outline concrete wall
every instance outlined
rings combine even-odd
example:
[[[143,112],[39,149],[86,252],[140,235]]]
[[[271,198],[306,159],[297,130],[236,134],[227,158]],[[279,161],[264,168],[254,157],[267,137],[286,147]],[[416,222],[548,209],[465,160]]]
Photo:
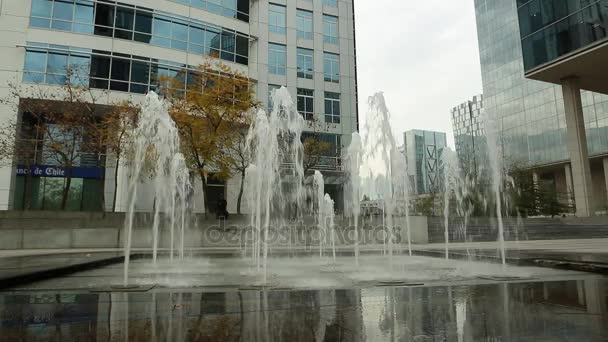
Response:
[[[569,239],[608,238],[608,216],[597,216],[589,218],[578,218],[574,217],[564,218],[535,218],[525,219],[507,218],[503,220],[504,225],[505,239],[509,241],[524,240],[550,240]],[[471,218],[466,229],[466,241],[496,241],[498,237],[498,226],[495,218]],[[445,223],[443,217],[431,217],[428,222],[429,242],[434,243],[444,242]],[[449,219],[449,240],[455,242],[465,241],[465,230],[462,218]]]
[[[122,248],[125,240],[125,232],[123,228],[125,217],[122,213],[111,213],[45,212],[28,212],[4,211],[0,214],[0,250],[19,249],[58,249],[81,248]],[[192,219],[185,232],[185,247],[203,247],[240,246],[250,243],[251,234],[247,229],[250,221],[248,216],[238,216],[223,222],[196,214]],[[319,230],[312,218],[307,218],[304,225],[295,225],[272,229],[271,240],[274,246],[296,245],[317,246],[319,239]],[[384,239],[388,238],[387,232],[382,227],[382,218],[375,217],[371,219],[361,219],[359,227],[360,244],[382,244]],[[149,248],[152,244],[152,215],[147,213],[139,213],[135,215],[133,235],[133,248]],[[423,244],[428,242],[427,217],[410,217],[411,240],[415,244]],[[354,228],[351,221],[338,218],[336,222],[336,244],[354,244]],[[404,218],[396,218],[395,244],[407,245],[407,230]],[[168,228],[168,222],[161,221],[160,244],[161,248],[169,248],[171,239],[171,233]],[[174,237],[176,245],[180,244],[180,234],[176,230]]]

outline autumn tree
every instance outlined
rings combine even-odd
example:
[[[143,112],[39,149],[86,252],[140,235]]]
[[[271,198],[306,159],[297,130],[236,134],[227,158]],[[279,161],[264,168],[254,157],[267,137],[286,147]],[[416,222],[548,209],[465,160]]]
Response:
[[[98,164],[97,156],[103,152],[102,139],[97,135],[100,115],[106,109],[98,104],[105,92],[89,88],[84,73],[79,70],[67,68],[65,76],[57,87],[39,84],[24,85],[16,84],[9,84],[9,94],[1,102],[15,107],[20,115],[10,119],[0,131],[0,146],[6,147],[1,157],[6,161],[13,160],[21,165],[25,165],[29,171],[32,165],[45,164],[61,168],[64,173],[64,185],[62,190],[60,208],[65,211],[71,187],[73,168],[83,165]]]
[[[215,177],[224,180],[230,177],[232,155],[226,152],[230,150],[238,143],[240,135],[240,128],[247,123],[250,109],[259,105],[254,96],[254,91],[249,81],[244,75],[224,64],[218,63],[207,63],[199,66],[197,71],[187,75],[188,83],[184,92],[183,85],[183,75],[170,79],[166,79],[164,83],[163,92],[171,104],[170,113],[178,128],[182,145],[182,149],[193,171],[197,172],[200,177],[203,189],[205,208],[208,213],[210,207],[206,175],[213,172]]]

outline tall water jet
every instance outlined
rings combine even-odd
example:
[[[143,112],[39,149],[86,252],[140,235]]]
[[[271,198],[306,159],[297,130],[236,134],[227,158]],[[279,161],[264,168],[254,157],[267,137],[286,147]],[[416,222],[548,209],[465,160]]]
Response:
[[[319,251],[320,257],[322,257],[323,251],[323,247],[327,234],[325,218],[325,197],[324,182],[323,175],[316,169],[313,178],[313,186],[316,191],[315,192],[316,203],[317,219],[319,238]]]
[[[183,229],[185,229],[186,199],[189,184],[188,173],[183,157],[179,153],[179,135],[175,124],[168,113],[167,106],[154,92],[150,92],[146,97],[136,126],[134,130],[133,159],[129,181],[128,191],[130,198],[125,226],[126,230],[126,236],[124,249],[125,255],[123,282],[124,287],[128,285],[128,272],[129,266],[135,205],[138,196],[139,186],[145,173],[151,173],[154,202],[153,247],[153,260],[157,260],[158,241],[160,221],[160,212],[171,213],[171,221],[175,219],[173,214],[178,211],[182,213]],[[180,202],[175,204],[176,190],[180,192]]]
[[[256,195],[252,216],[255,246],[254,257],[258,271],[263,265],[264,282],[267,281],[268,235],[271,222],[271,215],[273,210],[280,214],[281,207],[276,204],[285,204],[285,196],[283,192],[283,182],[292,187],[291,195],[288,199],[287,207],[291,208],[295,205],[296,210],[301,211],[304,194],[303,148],[301,137],[305,123],[303,118],[297,111],[294,103],[287,89],[283,87],[270,94],[273,100],[273,108],[270,115],[260,109],[257,113],[248,133],[247,140],[248,149],[251,153],[255,172],[251,172],[252,177],[250,190]],[[281,226],[281,214],[274,217],[277,228]]]
[[[361,181],[360,172],[363,150],[360,136],[357,132],[353,132],[351,138],[351,142],[347,150],[346,162],[348,178],[347,188],[349,193],[347,197],[346,195],[345,207],[350,210],[354,221],[354,244],[356,265],[359,265],[359,230],[358,226],[359,222],[360,209],[361,193],[360,195]]]
[[[394,212],[396,204],[396,198],[393,185],[393,166],[392,159],[398,149],[390,124],[390,111],[389,111],[382,93],[378,93],[368,99],[369,109],[367,120],[365,127],[365,134],[366,162],[376,180],[376,192],[384,206],[384,216],[386,217],[385,230],[388,234],[387,244],[390,260],[392,265],[394,233]]]
[[[393,173],[393,184],[396,200],[395,200],[398,204],[396,209],[399,209],[399,215],[403,214],[405,218],[405,222],[409,255],[412,256],[411,235],[411,231],[409,213],[409,178],[407,170],[407,161],[404,153],[400,151],[393,151],[392,159],[393,169],[397,171]]]
[[[502,203],[503,177],[504,173],[503,166],[503,154],[499,128],[498,120],[487,112],[485,112],[484,119],[485,131],[487,139],[489,161],[490,163],[492,186],[492,191],[494,195],[495,203],[495,209],[498,225],[498,240],[502,264],[506,266],[506,257],[505,244],[504,227],[502,217]]]
[[[444,228],[445,250],[445,258],[449,260],[449,228],[450,208],[451,196],[455,195],[458,207],[460,207],[462,202],[460,194],[462,189],[460,170],[456,153],[447,148],[443,150],[442,159],[444,178],[443,191],[444,189]]]
[[[171,235],[170,258],[172,259],[174,255],[174,232],[176,228],[176,224],[179,224],[180,240],[179,255],[180,259],[184,259],[185,239],[187,207],[188,196],[191,189],[191,185],[188,170],[184,156],[180,153],[179,153],[174,156],[171,164],[170,177],[170,186],[172,190],[171,201],[171,210],[170,214],[171,224]]]
[[[326,231],[330,231],[331,233],[332,255],[334,263],[336,262],[335,229],[335,221],[334,202],[331,198],[329,194],[325,194],[324,201],[324,208],[325,215],[324,222],[326,225]]]

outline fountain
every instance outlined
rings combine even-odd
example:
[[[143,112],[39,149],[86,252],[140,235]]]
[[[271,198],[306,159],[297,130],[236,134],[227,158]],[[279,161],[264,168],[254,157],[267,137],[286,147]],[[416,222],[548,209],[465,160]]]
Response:
[[[449,227],[450,207],[451,197],[453,194],[456,198],[457,211],[459,211],[463,204],[462,195],[462,191],[463,187],[461,174],[456,153],[448,149],[444,149],[442,156],[442,162],[444,177],[444,182],[443,186],[444,194],[443,202],[444,226],[445,252],[445,258],[449,260]]]
[[[348,148],[346,157],[347,163],[347,169],[348,181],[346,185],[347,192],[345,206],[349,213],[353,217],[354,223],[354,253],[357,266],[359,263],[359,227],[360,205],[361,198],[360,189],[360,165],[362,157],[362,150],[361,139],[358,133],[354,131],[351,138],[351,143]]]
[[[306,179],[303,168],[303,146],[301,138],[306,123],[296,108],[286,88],[272,92],[274,106],[269,114],[261,109],[255,112],[247,136],[247,149],[252,161],[245,174],[246,200],[251,211],[245,242],[238,242],[243,258],[228,259],[222,266],[222,274],[235,272],[224,281],[266,287],[296,281],[289,272],[297,268],[304,278],[302,283],[324,279],[330,284],[341,284],[342,280],[324,278],[319,274],[340,274],[354,282],[383,280],[387,284],[404,278],[403,271],[414,279],[436,276],[416,269],[439,265],[436,261],[422,260],[413,256],[412,235],[409,212],[409,182],[406,158],[398,148],[390,123],[390,114],[382,94],[378,93],[369,99],[370,110],[363,134],[353,133],[345,157],[345,217],[335,216],[336,203],[327,192],[323,174],[317,171]],[[178,132],[167,111],[166,104],[151,92],[142,108],[142,116],[135,133],[137,140],[134,147],[135,161],[129,186],[131,203],[126,224],[124,286],[128,284],[129,261],[135,202],[138,195],[138,184],[149,174],[155,202],[153,226],[152,266],[157,263],[161,228],[169,232],[167,267],[143,268],[139,272],[164,276],[166,269],[176,269],[181,274],[197,273],[202,268],[212,273],[210,263],[203,258],[185,258],[185,243],[189,225],[188,211],[191,188],[186,161],[180,153]],[[467,205],[469,178],[463,179],[455,154],[449,150],[443,154],[444,176],[444,204],[445,254],[448,260],[450,237],[450,204],[455,198],[453,212],[465,215],[465,239],[467,220],[470,210]],[[296,255],[308,249],[308,240],[302,244],[301,234],[318,234],[318,261],[305,266]],[[368,224],[361,226],[361,201],[364,195],[369,196],[382,212],[380,216],[371,215]],[[371,233],[380,227],[381,223],[383,254],[361,257],[361,244],[366,244],[366,250],[380,251],[375,245],[381,239]],[[460,273],[472,273],[467,268],[461,269],[455,264],[445,264],[458,269]],[[407,254],[401,241],[404,232],[407,237]],[[332,263],[328,264],[326,257],[331,254]],[[352,233],[355,237],[349,241],[347,235]],[[276,236],[285,237],[284,241],[277,240]],[[342,248],[344,256],[336,254]],[[168,277],[175,284],[177,278]]]
[[[247,138],[247,145],[252,154],[256,172],[250,173],[254,178],[249,181],[253,184],[250,189],[256,197],[252,215],[253,230],[255,245],[254,257],[258,271],[263,265],[264,283],[267,283],[268,231],[271,226],[271,218],[274,227],[283,227],[286,223],[286,214],[291,213],[295,205],[296,216],[301,215],[303,205],[304,191],[303,148],[301,137],[305,123],[303,118],[297,111],[288,90],[283,87],[271,93],[274,106],[269,114],[260,109],[257,114],[250,128]],[[285,196],[284,181],[288,187],[292,188],[290,192],[291,196]]]
[[[326,214],[325,201],[325,197],[324,182],[323,175],[317,170],[315,170],[313,181],[313,186],[315,189],[315,196],[317,200],[317,224],[319,228],[319,254],[321,258],[323,254],[323,246],[325,242],[325,238],[327,234],[325,218]]]
[[[401,169],[397,171],[393,169],[396,163],[401,159],[401,164],[406,165],[398,148],[390,123],[390,114],[382,93],[378,93],[369,98],[369,110],[365,127],[364,144],[364,168],[368,169],[371,175],[374,188],[373,192],[382,205],[383,228],[387,235],[384,239],[391,266],[393,261],[395,234],[395,217],[399,206],[398,199],[402,198],[407,199],[407,179],[402,173],[406,169]],[[402,189],[403,195],[399,196],[399,189]],[[407,202],[402,206],[407,207]],[[407,209],[403,210],[407,214]]]
[[[499,244],[500,255],[503,266],[506,265],[505,236],[503,220],[502,218],[503,214],[502,202],[503,185],[505,178],[505,174],[502,162],[503,160],[502,146],[499,134],[499,126],[497,118],[493,117],[489,112],[484,112],[484,125],[487,141],[489,163],[491,174],[492,194],[493,192],[495,203],[495,212],[497,220],[498,230],[498,235],[497,239]]]
[[[133,135],[135,139],[133,146],[133,162],[129,179],[129,204],[125,227],[126,232],[123,286],[128,286],[128,276],[135,208],[140,184],[145,176],[151,176],[152,180],[151,188],[153,192],[154,202],[153,241],[153,259],[156,263],[159,243],[159,231],[161,222],[160,213],[169,214],[171,242],[170,249],[172,259],[174,254],[174,235],[177,221],[179,221],[181,236],[179,252],[181,259],[184,255],[184,236],[186,227],[187,203],[187,197],[190,190],[189,176],[184,157],[179,151],[179,137],[176,125],[169,115],[166,103],[160,99],[154,92],[150,92],[146,97]]]

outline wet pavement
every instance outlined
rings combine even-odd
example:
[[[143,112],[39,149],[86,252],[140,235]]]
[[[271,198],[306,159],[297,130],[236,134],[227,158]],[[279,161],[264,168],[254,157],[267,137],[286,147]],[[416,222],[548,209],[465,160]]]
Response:
[[[118,253],[96,253],[92,254],[84,253],[76,254],[57,254],[45,255],[23,256],[0,258],[0,279],[3,279],[36,272],[54,269],[68,265],[72,265],[118,256]]]
[[[468,285],[417,287],[385,287],[313,290],[265,291],[256,290],[238,291],[203,291],[199,289],[155,289],[141,293],[94,293],[87,291],[17,291],[0,293],[0,341],[291,341],[557,341],[608,342],[608,279],[595,276],[582,278],[544,282],[492,283]]]

